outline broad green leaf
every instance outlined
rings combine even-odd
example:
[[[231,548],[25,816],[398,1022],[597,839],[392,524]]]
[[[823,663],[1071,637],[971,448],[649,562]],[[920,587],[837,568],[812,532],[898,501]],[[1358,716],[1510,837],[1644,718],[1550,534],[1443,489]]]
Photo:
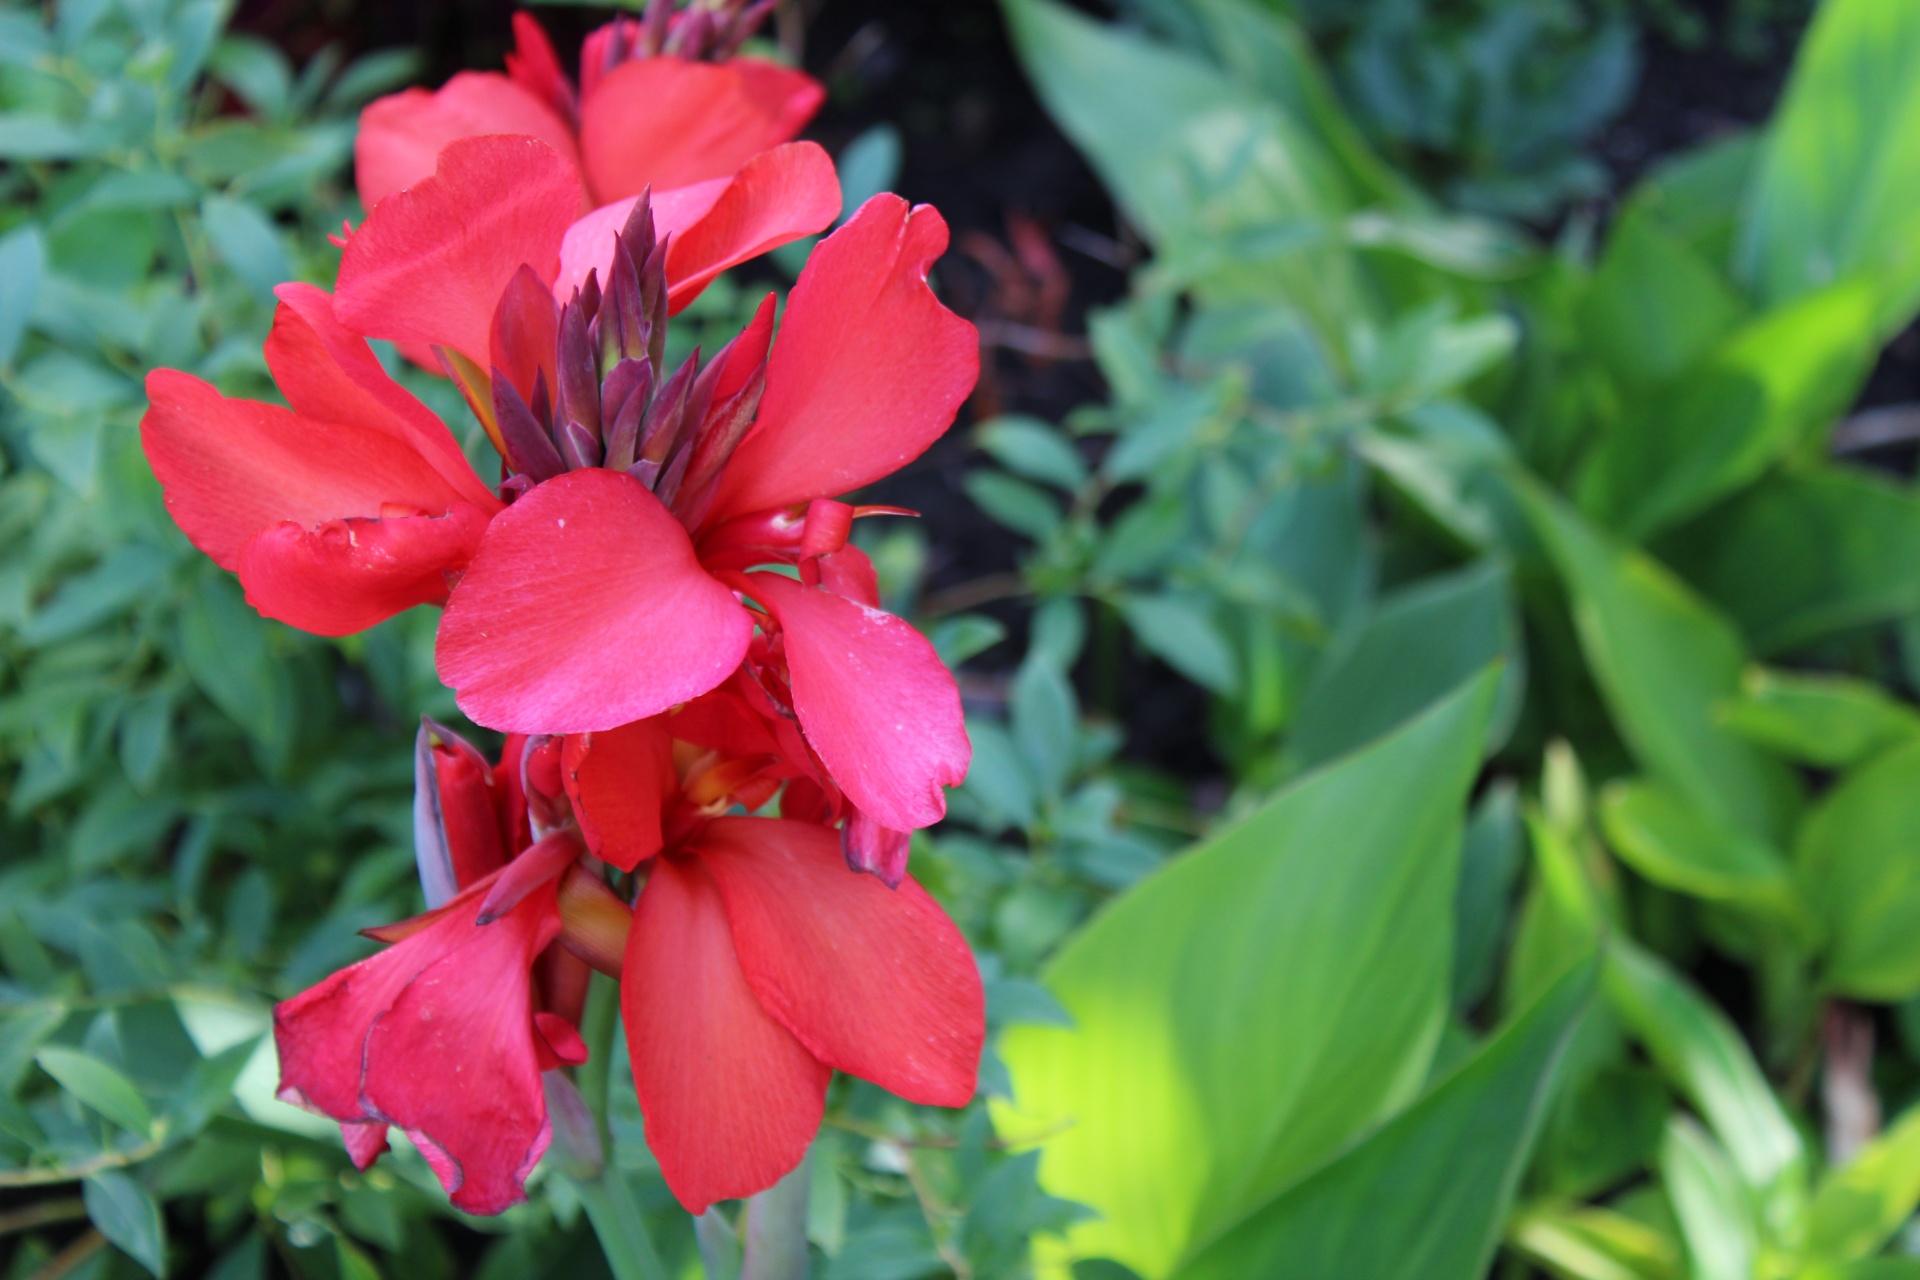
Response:
[[[1920,184],[1920,8],[1905,0],[1829,0],[1821,8],[1801,48],[1787,92],[1765,140],[1759,171],[1749,195],[1738,249],[1740,273],[1762,302],[1774,305],[1812,293],[1839,279],[1859,278],[1874,287],[1877,330],[1884,337],[1904,326],[1920,296],[1920,212],[1911,195]]]
[[[1730,1019],[1663,962],[1617,935],[1609,945],[1603,983],[1610,1003],[1662,1072],[1673,1082],[1712,1129],[1747,1186],[1765,1195],[1797,1196],[1807,1163],[1801,1138]]]
[[[1297,768],[1307,768],[1359,746],[1399,725],[1496,659],[1508,659],[1493,735],[1502,738],[1518,708],[1522,675],[1518,669],[1517,630],[1513,615],[1507,571],[1490,559],[1460,571],[1424,580],[1382,599],[1364,625],[1324,659],[1301,698],[1288,741],[1288,755]]]
[[[1327,1277],[1365,1277],[1369,1280],[1477,1280],[1486,1272],[1553,1086],[1555,1069],[1591,996],[1595,966],[1588,964],[1562,978],[1542,999],[1424,1097],[1339,1158],[1261,1207],[1202,1251],[1176,1274],[1183,1280],[1320,1280]]]
[[[1121,896],[1062,949],[1043,975],[1075,1026],[1009,1028],[1000,1045],[1014,1085],[1014,1104],[995,1107],[996,1126],[1010,1141],[1042,1141],[1041,1185],[1105,1215],[1068,1232],[1076,1254],[1117,1258],[1149,1278],[1168,1275],[1196,1242],[1227,1227],[1410,1098],[1424,1077],[1444,1019],[1462,802],[1478,763],[1497,677],[1487,671],[1398,733],[1283,790],[1262,809]]]
[[[998,523],[1036,542],[1045,542],[1059,530],[1064,518],[1059,499],[1049,491],[997,470],[983,469],[968,473],[962,483],[968,497]]]
[[[1878,353],[1870,292],[1863,284],[1841,283],[1764,314],[1728,336],[1710,356],[1671,383],[1633,401],[1592,453],[1578,482],[1581,506],[1635,537],[1643,537],[1692,514],[1751,481],[1780,459],[1814,447],[1853,399]]]
[[[1818,1186],[1808,1212],[1804,1253],[1811,1260],[1826,1263],[1843,1263],[1863,1259],[1878,1251],[1907,1222],[1920,1202],[1920,1109],[1912,1109],[1843,1167],[1831,1171]]]
[[[1622,219],[1646,215],[1707,261],[1724,270],[1730,268],[1737,225],[1758,161],[1761,139],[1748,131],[1720,135],[1715,141],[1661,161],[1631,192],[1622,211]]]
[[[1659,384],[1679,375],[1735,329],[1748,313],[1747,304],[1717,268],[1659,222],[1654,213],[1635,209],[1616,223],[1578,311],[1582,332],[1595,353],[1617,380],[1630,386]]]
[[[1768,841],[1781,841],[1798,803],[1797,785],[1786,767],[1719,724],[1717,706],[1736,693],[1747,659],[1734,629],[1649,556],[1610,542],[1556,498],[1531,485],[1522,491],[1535,523],[1567,585],[1582,648],[1620,732],[1644,768],[1716,821]]]
[[[1072,494],[1088,479],[1088,468],[1078,449],[1065,434],[1044,422],[1030,417],[1014,415],[995,418],[976,429],[977,444],[1004,466],[1028,479],[1052,485]]]
[[[1685,1116],[1673,1118],[1659,1158],[1660,1173],[1684,1238],[1694,1280],[1752,1280],[1760,1236],[1749,1198],[1727,1156],[1709,1134]]]
[[[1882,750],[1920,737],[1920,714],[1867,681],[1842,676],[1808,675],[1754,667],[1744,677],[1740,697],[1722,707],[1722,721],[1746,737],[1788,758],[1830,768],[1851,766]]]
[[[0,368],[10,368],[17,353],[38,295],[45,266],[45,242],[38,227],[30,223],[16,228],[0,239]]]
[[[37,1052],[34,1059],[42,1069],[80,1102],[126,1130],[142,1137],[148,1136],[152,1129],[153,1119],[150,1108],[129,1079],[116,1068],[85,1052],[61,1046],[46,1046]]]
[[[1698,521],[1678,529],[1658,546],[1659,555],[1736,620],[1759,654],[1785,651],[1836,631],[1920,611],[1920,498],[1889,478],[1857,468],[1819,464],[1775,475]]]
[[[1818,1267],[1799,1273],[1793,1280],[1920,1280],[1920,1260],[1905,1258],[1885,1258],[1831,1267]]]
[[[1657,782],[1634,780],[1610,784],[1601,795],[1598,815],[1609,843],[1620,858],[1654,883],[1701,898],[1750,906],[1790,920],[1798,912],[1789,863],[1779,852],[1752,835],[1710,822],[1669,787]]]
[[[1520,816],[1516,787],[1505,779],[1490,786],[1475,807],[1464,834],[1461,872],[1455,900],[1455,950],[1452,995],[1456,1011],[1464,1014],[1479,1003],[1490,988],[1510,923],[1514,885],[1525,854],[1525,835]]]
[[[1796,859],[1806,895],[1823,916],[1831,942],[1824,959],[1823,982],[1831,991],[1868,999],[1898,1001],[1920,994],[1920,903],[1920,741],[1883,754],[1844,778],[1807,817],[1797,841]]]
[[[89,1176],[83,1183],[83,1197],[89,1219],[108,1240],[157,1278],[166,1275],[166,1250],[165,1227],[158,1205],[146,1189],[126,1173],[109,1170]]]

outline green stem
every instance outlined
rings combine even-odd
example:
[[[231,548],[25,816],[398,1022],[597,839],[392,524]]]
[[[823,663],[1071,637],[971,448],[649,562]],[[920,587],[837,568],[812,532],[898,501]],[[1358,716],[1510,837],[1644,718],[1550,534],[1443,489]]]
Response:
[[[577,1069],[575,1082],[593,1117],[602,1157],[598,1171],[592,1178],[574,1174],[570,1179],[585,1209],[615,1280],[670,1280],[648,1234],[639,1207],[619,1167],[607,1118],[611,1058],[617,1025],[618,985],[611,978],[595,973],[580,1030],[589,1050],[589,1060]]]

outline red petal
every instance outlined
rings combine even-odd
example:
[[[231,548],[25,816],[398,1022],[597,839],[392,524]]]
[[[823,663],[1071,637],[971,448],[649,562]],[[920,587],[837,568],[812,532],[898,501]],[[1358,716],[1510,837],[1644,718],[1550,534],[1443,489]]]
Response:
[[[656,862],[636,910],[621,987],[623,1016],[648,1145],[677,1200],[690,1212],[701,1213],[714,1201],[751,1195],[770,1186],[799,1164],[819,1126],[831,1072],[762,1007],[743,976],[718,890],[699,861],[663,858]]]
[[[364,1170],[371,1166],[378,1156],[390,1149],[388,1141],[388,1126],[383,1122],[342,1122],[340,1126],[344,1145],[356,1168]]]
[[[538,21],[529,13],[517,10],[511,18],[517,49],[504,57],[509,78],[570,121],[578,111],[572,84],[567,78],[554,47]]]
[[[927,640],[900,618],[773,573],[750,574],[750,593],[773,613],[783,631],[795,712],[806,735],[836,783],[856,805],[883,826],[904,831],[931,825],[945,814],[943,787],[962,782],[971,756],[956,684]]]
[[[387,375],[365,340],[337,321],[331,295],[309,284],[287,283],[274,290],[280,302],[264,353],[277,386],[294,411],[305,416],[384,431],[409,444],[467,501],[489,513],[500,508],[499,500],[472,468],[451,431],[435,414]]]
[[[711,280],[730,267],[831,225],[840,212],[840,184],[829,156],[815,143],[796,141],[752,157],[731,179],[724,178],[655,193],[650,201],[658,235],[672,235],[667,261],[670,307],[675,313],[699,295]],[[629,197],[594,210],[568,230],[562,250],[560,272],[554,286],[555,296],[566,300],[594,269],[605,283],[616,234],[622,230],[637,197]],[[715,403],[726,398],[716,391]]]
[[[840,185],[832,162],[824,150],[812,142],[794,142],[768,150],[747,161],[705,216],[672,239],[667,256],[670,309],[677,312],[699,295],[713,278],[735,265],[797,239],[825,230],[838,218],[841,205]]]
[[[602,732],[566,736],[562,767],[566,790],[589,847],[598,857],[627,872],[662,848],[661,820],[663,803],[678,786],[672,759],[672,741],[665,720],[655,717]]]
[[[441,933],[442,950],[399,994],[366,1036],[362,1095],[370,1111],[407,1131],[434,1167],[456,1206],[475,1214],[498,1213],[525,1198],[524,1183],[550,1138],[539,1064],[529,976],[534,959],[560,928],[552,883],[534,891],[510,913],[486,927],[472,924],[472,904],[464,894],[444,922],[416,937],[423,939]]]
[[[581,106],[581,145],[588,181],[599,204],[638,194],[646,186],[664,190],[731,175],[752,157],[795,136],[824,101],[824,88],[805,74],[752,58],[735,58],[723,63],[694,62],[669,56],[633,60],[596,79]]]
[[[973,326],[943,307],[926,284],[927,269],[948,243],[947,225],[930,205],[912,209],[896,195],[877,195],[815,249],[793,290],[771,358],[767,388],[756,425],[730,465],[711,520],[841,495],[893,472],[923,452],[945,430],[978,378],[978,338]]]
[[[432,177],[442,148],[460,139],[484,135],[525,135],[539,139],[578,169],[578,154],[571,127],[548,103],[506,75],[462,71],[436,92],[412,89],[378,99],[363,110],[355,143],[355,177],[363,207],[370,213],[383,198]]]
[[[335,636],[357,633],[417,604],[443,603],[449,595],[448,575],[464,568],[478,549],[489,519],[486,514],[462,502],[442,516],[331,520],[312,529],[288,521],[263,531],[242,547],[236,567],[249,602],[263,615],[315,634]]]
[[[847,869],[838,833],[829,828],[783,820],[735,817],[712,820],[697,847],[723,898],[741,968],[761,1004],[824,1063],[873,1082],[914,1103],[962,1107],[972,1098],[984,1032],[984,996],[979,972],[967,943],[937,903],[910,877],[891,890],[876,879]]]
[[[589,1060],[589,1050],[573,1024],[556,1015],[543,1011],[534,1015],[535,1027],[554,1058],[562,1065],[581,1065]]]
[[[357,332],[398,342],[448,346],[485,368],[489,358],[489,329],[500,296],[519,266],[528,265],[545,281],[555,277],[561,240],[580,208],[579,180],[572,161],[542,142],[526,136],[480,136],[453,141],[440,152],[434,174],[381,202],[346,244],[336,287],[335,310],[341,321]]]
[[[471,566],[454,592],[438,633],[437,664],[441,680],[458,691],[459,706],[477,722],[503,731],[564,734],[609,730],[663,711],[719,684],[741,662],[751,636],[752,622],[728,590],[700,569],[685,531],[642,484],[622,474],[591,468],[567,473],[532,489],[493,521]]]
[[[257,534],[289,520],[307,528],[344,517],[374,518],[395,507],[438,515],[461,499],[425,459],[386,431],[308,418],[271,405],[224,397],[207,383],[178,371],[161,369],[147,375],[150,406],[141,423],[142,444],[164,491],[167,509],[193,543],[225,568],[236,569],[243,546]]]
[[[852,809],[841,832],[841,844],[846,864],[853,871],[870,873],[890,888],[898,886],[906,873],[911,851],[911,833],[882,826],[857,807]]]

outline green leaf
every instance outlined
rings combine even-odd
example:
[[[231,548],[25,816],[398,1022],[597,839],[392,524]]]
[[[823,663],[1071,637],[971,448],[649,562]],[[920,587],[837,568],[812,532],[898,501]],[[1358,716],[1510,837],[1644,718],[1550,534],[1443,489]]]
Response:
[[[147,1104],[130,1080],[116,1068],[82,1051],[60,1046],[45,1046],[34,1055],[37,1065],[80,1102],[121,1127],[143,1138],[151,1133],[154,1118]]]
[[[1726,1015],[1655,957],[1617,935],[1609,945],[1603,983],[1610,1003],[1651,1058],[1711,1126],[1746,1185],[1762,1193],[1795,1194],[1806,1170],[1806,1155],[1799,1133],[1777,1100],[1744,1041]]]
[[[1121,614],[1141,645],[1182,675],[1210,691],[1228,697],[1239,687],[1239,664],[1215,621],[1215,602],[1195,593],[1171,591],[1150,595],[1126,595],[1118,601]]]
[[[987,615],[968,613],[944,618],[927,629],[926,633],[943,665],[954,668],[999,644],[1006,636],[1005,625]]]
[[[1037,542],[1044,542],[1059,530],[1064,518],[1058,499],[1045,490],[1002,472],[991,470],[974,470],[964,476],[963,487],[968,497],[998,523]]]
[[[1920,1107],[1906,1112],[1896,1123],[1860,1151],[1849,1164],[1829,1172],[1817,1188],[1808,1213],[1804,1251],[1808,1259],[1832,1264],[1862,1260],[1879,1251],[1905,1224],[1920,1203]]]
[[[1028,479],[1051,485],[1071,493],[1077,491],[1088,479],[1088,468],[1078,449],[1062,432],[1037,419],[1021,416],[1002,416],[981,425],[976,432],[976,442],[1006,468]]]
[[[209,68],[214,77],[229,88],[258,115],[275,118],[286,111],[292,88],[292,70],[284,54],[266,40],[242,35],[228,35],[214,49]]]
[[[1522,1211],[1510,1230],[1511,1241],[1523,1253],[1550,1266],[1555,1274],[1574,1280],[1676,1280],[1680,1273],[1678,1250],[1665,1234],[1612,1209],[1585,1206],[1568,1209],[1549,1206]]]
[[[1920,994],[1920,931],[1912,926],[1920,914],[1920,741],[1883,754],[1851,774],[1821,800],[1802,825],[1795,856],[1805,893],[1824,919],[1831,942],[1823,964],[1823,982],[1831,991],[1868,999],[1896,1001]]]
[[[1748,313],[1747,304],[1719,270],[1645,210],[1633,210],[1617,221],[1578,311],[1581,329],[1592,349],[1616,379],[1630,386],[1661,383],[1680,374],[1735,329]]]
[[[1708,900],[1748,905],[1791,920],[1798,914],[1789,864],[1779,852],[1751,835],[1711,823],[1669,787],[1657,782],[1633,780],[1610,784],[1601,795],[1598,815],[1610,845],[1626,863],[1656,884]]]
[[[1562,978],[1546,995],[1425,1097],[1330,1164],[1254,1212],[1177,1273],[1182,1280],[1235,1280],[1255,1276],[1286,1280],[1365,1276],[1369,1280],[1476,1280],[1485,1274],[1551,1092],[1556,1066],[1590,1000],[1595,966],[1588,964]]]
[[[0,368],[10,368],[18,351],[37,298],[45,266],[45,241],[38,227],[30,223],[16,228],[0,239]]]
[[[1509,780],[1492,784],[1475,807],[1463,838],[1461,873],[1455,899],[1455,951],[1453,971],[1453,1000],[1455,1011],[1464,1014],[1479,1003],[1490,988],[1510,923],[1514,885],[1524,856],[1524,832],[1520,817],[1517,790]]]
[[[1890,478],[1851,467],[1820,464],[1776,475],[1660,542],[1659,554],[1738,621],[1757,653],[1770,654],[1788,650],[1837,631],[1920,611],[1920,498]]]
[[[1043,975],[1074,1022],[1073,1029],[1020,1026],[1005,1031],[1000,1050],[1013,1078],[1015,1104],[995,1104],[996,1126],[1012,1142],[1043,1134],[1041,1183],[1051,1194],[1092,1206],[1103,1218],[1074,1225],[1067,1236],[1076,1254],[1117,1258],[1149,1278],[1167,1275],[1194,1246],[1264,1203],[1414,1094],[1427,1069],[1445,1014],[1462,801],[1478,764],[1497,677],[1489,671],[1397,733],[1281,792],[1254,815],[1143,881],[1075,935]]]
[[[257,297],[266,302],[272,302],[274,287],[292,278],[293,268],[273,222],[258,206],[248,201],[210,196],[202,205],[202,215],[209,247]]]
[[[290,748],[294,727],[295,705],[290,673],[273,655],[268,644],[268,623],[247,606],[237,590],[223,578],[207,577],[179,614],[179,656],[182,664],[207,697],[258,742],[276,760]]]
[[[1814,292],[1837,280],[1861,279],[1874,288],[1877,331],[1883,338],[1904,326],[1920,296],[1920,210],[1910,197],[1920,182],[1920,9],[1902,0],[1830,0],[1822,6],[1800,49],[1792,79],[1767,136],[1756,180],[1750,191],[1738,247],[1738,268],[1760,300],[1772,306]]]
[[[1751,482],[1784,456],[1811,451],[1853,399],[1878,353],[1870,292],[1863,284],[1843,283],[1765,313],[1728,337],[1710,356],[1679,379],[1635,400],[1595,449],[1577,483],[1582,505],[1608,524],[1643,538]]]
[[[1288,742],[1288,757],[1296,769],[1309,768],[1363,744],[1397,726],[1494,661],[1517,658],[1517,633],[1509,596],[1508,576],[1503,566],[1490,559],[1452,574],[1436,576],[1399,590],[1379,602],[1369,619],[1323,660],[1301,698]],[[1502,738],[1518,708],[1521,675],[1513,665],[1504,673],[1494,735]]]
[[[159,1207],[146,1189],[125,1173],[109,1170],[88,1177],[83,1183],[83,1196],[89,1219],[108,1240],[157,1278],[166,1275],[166,1251],[165,1228]]]
[[[1747,1195],[1726,1154],[1699,1125],[1684,1116],[1671,1120],[1659,1160],[1660,1173],[1685,1241],[1694,1280],[1752,1280],[1760,1236]]]
[[[1718,706],[1737,691],[1747,659],[1735,630],[1650,557],[1611,543],[1551,494],[1528,484],[1522,496],[1568,588],[1582,648],[1618,728],[1643,767],[1717,822],[1769,841],[1781,841],[1797,806],[1798,787],[1786,767],[1729,731],[1718,720]]]
[[[1798,674],[1755,667],[1744,676],[1740,697],[1722,707],[1722,722],[1751,740],[1789,758],[1829,768],[1850,767],[1886,748],[1920,737],[1920,715],[1867,681],[1840,676]]]
[[[841,150],[836,163],[842,194],[841,222],[851,217],[872,196],[893,188],[898,177],[902,156],[902,143],[899,131],[893,124],[883,122],[867,129],[847,143]]]

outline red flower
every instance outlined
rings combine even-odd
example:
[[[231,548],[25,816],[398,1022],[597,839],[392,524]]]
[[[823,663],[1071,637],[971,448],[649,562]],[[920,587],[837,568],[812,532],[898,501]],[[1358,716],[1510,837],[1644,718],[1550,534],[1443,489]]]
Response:
[[[448,733],[422,729],[419,757],[419,853],[432,911],[370,934],[393,945],[276,1007],[274,1033],[282,1070],[280,1097],[339,1120],[349,1152],[362,1169],[385,1150],[389,1124],[407,1131],[458,1206],[472,1213],[497,1213],[524,1198],[525,1179],[548,1145],[551,1132],[540,1073],[587,1057],[575,1028],[585,990],[586,964],[556,942],[570,920],[568,944],[595,956],[592,939],[626,931],[627,908],[575,864],[582,849],[576,831],[562,827],[509,859],[525,820],[524,808],[473,750]],[[443,905],[433,901],[445,887],[457,890]]]
[[[400,1125],[427,1157],[458,1207],[495,1213],[524,1198],[524,1182],[551,1137],[540,1073],[586,1059],[576,1031],[586,964],[620,977],[628,1046],[650,1146],[674,1195],[691,1211],[767,1188],[799,1163],[819,1126],[832,1070],[844,1070],[924,1105],[964,1106],[973,1096],[985,1022],[982,985],[968,945],[932,898],[904,872],[893,891],[844,865],[840,833],[815,821],[731,816],[775,798],[793,815],[833,799],[802,743],[747,685],[734,683],[669,714],[607,732],[556,739],[510,739],[499,769],[445,730],[424,729],[419,746],[416,839],[430,912],[371,934],[394,945],[277,1007],[282,1097],[340,1120],[348,1151],[363,1169],[386,1148],[386,1126]],[[620,870],[648,869],[634,914],[579,859],[582,842]]]
[[[492,524],[451,601],[439,634],[438,670],[475,721],[510,732],[571,733],[606,730],[654,715],[716,686],[744,662],[769,697],[794,716],[879,851],[944,814],[942,788],[963,778],[970,753],[954,682],[924,637],[878,608],[871,565],[845,540],[855,511],[833,497],[883,477],[921,453],[944,431],[978,374],[976,333],[927,289],[926,270],[948,241],[939,213],[883,194],[817,247],[796,285],[772,352],[771,298],[745,332],[704,368],[657,373],[646,348],[658,339],[631,273],[650,241],[639,218],[640,253],[623,248],[606,292],[572,304],[560,319],[518,319],[520,330],[581,335],[543,365],[503,354],[492,382],[520,495]],[[533,413],[521,392],[536,376],[560,391]],[[780,562],[798,568],[799,580],[763,568]]]
[[[794,137],[824,101],[824,88],[805,74],[760,59],[726,57],[767,11],[762,4],[742,13],[737,3],[718,18],[690,10],[664,32],[624,18],[591,33],[582,47],[582,87],[577,95],[539,24],[527,13],[514,14],[517,53],[509,56],[507,74],[462,72],[437,91],[411,90],[379,99],[363,111],[355,149],[356,179],[365,209],[433,174],[440,149],[456,139],[487,134],[517,134],[538,138],[567,160],[590,207],[635,195],[650,186],[659,191],[729,177],[754,156]]]
[[[305,284],[285,284],[265,358],[292,410],[223,396],[202,380],[171,369],[150,373],[142,439],[172,515],[196,546],[240,577],[250,602],[263,614],[318,634],[358,632],[416,603],[444,603],[502,502],[472,470],[447,427],[384,372],[362,335],[396,338],[423,357],[437,344],[470,379],[489,362],[488,321],[508,282],[529,262],[552,279],[575,206],[572,177],[550,150],[527,138],[486,137],[448,146],[436,175],[383,205],[349,241],[337,297]],[[684,303],[727,266],[832,221],[838,210],[838,184],[823,151],[801,142],[761,156],[730,183],[696,201],[662,199],[682,234],[665,255],[668,307]]]

